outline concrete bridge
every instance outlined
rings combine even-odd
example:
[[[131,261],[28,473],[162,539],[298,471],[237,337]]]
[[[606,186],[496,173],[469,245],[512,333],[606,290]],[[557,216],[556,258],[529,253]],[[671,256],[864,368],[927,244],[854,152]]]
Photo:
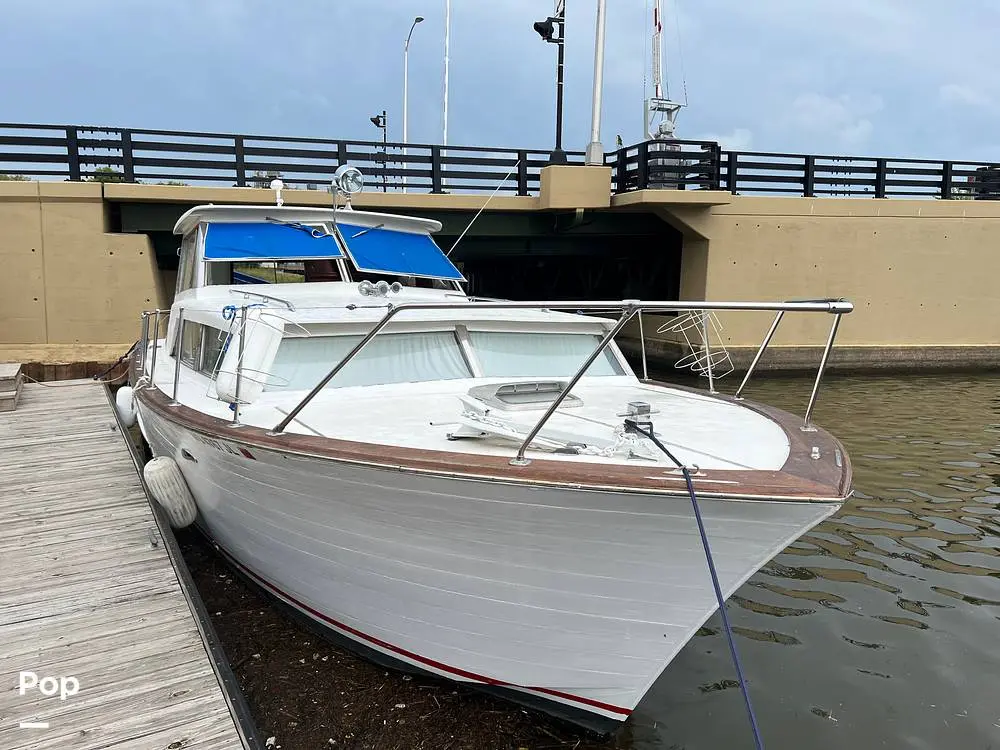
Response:
[[[619,154],[606,166],[540,166],[532,190],[494,196],[454,253],[476,294],[517,298],[624,297],[699,299],[779,299],[842,296],[854,301],[857,312],[844,320],[834,367],[992,367],[1000,363],[1000,253],[1000,201],[960,199],[972,196],[943,181],[946,168],[938,169],[939,198],[857,198],[733,194],[716,171],[695,185],[678,184],[679,174],[690,175],[690,165],[658,181],[640,161],[626,190]],[[253,187],[147,184],[89,181],[0,181],[0,259],[6,272],[0,278],[0,360],[51,362],[111,361],[136,339],[140,310],[170,304],[178,241],[169,233],[177,217],[190,206],[205,203],[271,203],[273,191]],[[490,195],[483,193],[380,191],[377,177],[373,189],[356,197],[354,207],[428,216],[443,221],[440,244],[449,249]],[[768,356],[772,363],[794,366],[814,360],[828,321],[805,318],[785,321]],[[768,318],[740,315],[723,318],[725,342],[738,357],[753,350],[769,324]],[[285,204],[330,205],[331,195],[321,190],[285,189]],[[652,343],[648,349],[668,356],[669,345]],[[886,164],[879,179],[886,194]],[[0,172],[6,159],[0,138]],[[647,336],[657,327],[647,320]]]

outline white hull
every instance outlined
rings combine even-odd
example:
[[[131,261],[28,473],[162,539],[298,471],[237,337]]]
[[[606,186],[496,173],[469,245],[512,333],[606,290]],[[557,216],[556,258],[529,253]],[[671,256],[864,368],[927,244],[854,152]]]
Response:
[[[512,688],[528,699],[550,701],[601,720],[623,721],[675,655],[717,608],[689,499],[651,493],[580,490],[454,478],[357,465],[325,458],[297,456],[256,448],[241,455],[238,428],[232,430],[233,440],[226,445],[166,420],[140,403],[140,424],[154,454],[176,459],[196,500],[203,523],[216,542],[252,576],[287,603],[338,634],[405,664],[459,681]],[[838,509],[840,502],[818,503],[704,499],[699,502],[726,597],[790,542]]]

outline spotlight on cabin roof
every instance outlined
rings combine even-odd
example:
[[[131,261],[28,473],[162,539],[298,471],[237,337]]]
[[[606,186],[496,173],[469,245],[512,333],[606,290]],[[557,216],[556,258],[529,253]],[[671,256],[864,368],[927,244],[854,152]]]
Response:
[[[333,186],[335,189],[347,195],[352,195],[361,191],[364,186],[364,177],[360,170],[355,167],[348,165],[341,165],[336,171],[334,175]]]

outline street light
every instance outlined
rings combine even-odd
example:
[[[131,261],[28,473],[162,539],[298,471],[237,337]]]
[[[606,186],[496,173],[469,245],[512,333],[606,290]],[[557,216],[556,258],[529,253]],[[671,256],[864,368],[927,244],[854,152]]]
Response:
[[[585,159],[585,165],[601,165],[604,161],[603,147],[600,139],[605,41],[606,13],[606,0],[598,0],[597,15],[596,19],[593,96],[592,101],[592,117],[591,140],[587,147]]]
[[[557,87],[555,147],[549,158],[549,164],[567,164],[567,158],[562,146],[563,94],[564,64],[564,36],[565,14],[565,0],[560,0],[557,5],[555,15],[534,23],[533,28],[546,43],[552,43],[558,45],[557,66]],[[558,37],[555,33],[558,25]]]
[[[369,118],[373,125],[382,130],[383,151],[381,155],[383,164],[382,168],[383,186],[383,192],[387,192],[387,177],[386,173],[387,163],[387,113],[384,109],[381,114],[377,114]]]
[[[404,43],[403,93],[403,111],[402,115],[403,119],[402,129],[403,151],[403,164],[405,170],[407,167],[406,159],[407,151],[406,145],[408,142],[408,51],[411,37],[416,25],[425,19],[421,16],[416,16],[412,23]],[[403,192],[406,192],[406,179],[404,175],[403,182]]]

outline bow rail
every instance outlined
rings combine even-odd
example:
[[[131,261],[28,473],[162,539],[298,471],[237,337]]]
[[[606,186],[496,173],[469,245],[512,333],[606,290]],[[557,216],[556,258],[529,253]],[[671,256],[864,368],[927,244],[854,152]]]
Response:
[[[646,301],[634,300],[605,301],[510,301],[478,300],[473,298],[466,301],[390,304],[386,313],[372,328],[268,434],[279,435],[330,381],[364,349],[366,345],[397,316],[410,311],[483,309],[504,310],[529,309],[580,312],[620,312],[619,318],[609,329],[599,344],[569,380],[566,387],[552,402],[521,444],[516,455],[511,461],[512,465],[526,465],[525,451],[593,362],[602,354],[613,339],[633,317],[640,313],[655,313],[705,311],[773,311],[777,314],[758,350],[736,394],[738,400],[742,398],[742,392],[786,312],[818,312],[831,314],[835,317],[821,357],[801,430],[812,431],[811,417],[822,379],[842,316],[853,311],[853,303],[843,299],[827,299],[779,302]]]

